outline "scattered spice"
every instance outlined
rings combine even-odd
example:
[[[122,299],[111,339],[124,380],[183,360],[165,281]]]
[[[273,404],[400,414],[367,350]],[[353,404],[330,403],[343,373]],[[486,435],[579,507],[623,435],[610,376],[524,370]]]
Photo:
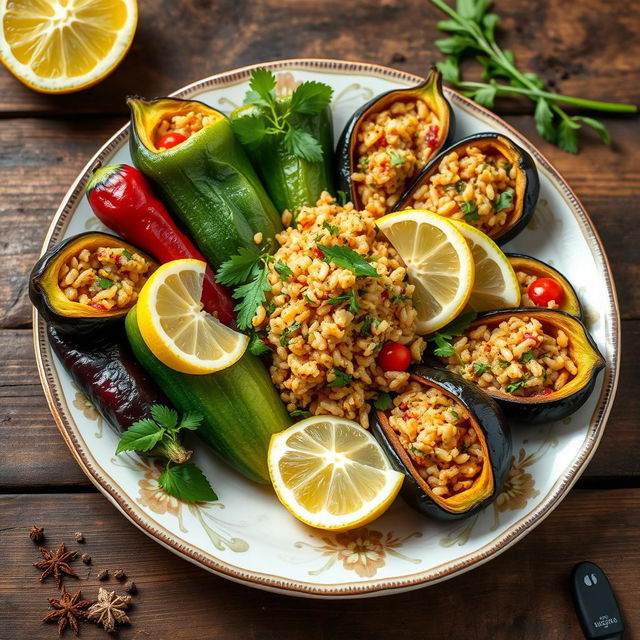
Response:
[[[48,598],[50,605],[53,610],[43,619],[43,622],[57,622],[58,626],[58,633],[60,637],[68,626],[78,635],[79,631],[78,626],[78,620],[87,619],[89,614],[84,610],[93,605],[95,601],[80,600],[81,592],[79,589],[72,597],[63,585],[61,588],[61,594],[59,598]]]
[[[82,562],[86,564],[90,564],[91,562],[91,556],[87,553],[83,553],[81,557]]]
[[[85,542],[85,538],[82,532],[76,532],[74,535],[76,542],[80,543],[84,543]]]
[[[43,570],[40,580],[41,582],[50,575],[53,575],[59,589],[62,582],[63,573],[78,578],[78,575],[70,567],[68,563],[76,557],[77,552],[73,551],[65,551],[65,544],[61,542],[56,549],[52,551],[43,547],[39,547],[43,560],[32,564],[39,569]]]
[[[126,579],[126,574],[123,569],[119,569],[115,571],[114,576],[116,579],[121,581]]]
[[[29,536],[32,541],[37,542],[41,542],[44,538],[44,527],[41,527],[34,524],[29,530]]]
[[[137,588],[135,582],[129,580],[125,583],[123,587],[126,592],[131,593],[135,593],[137,592]]]
[[[107,569],[103,569],[99,571],[97,575],[97,579],[101,581],[107,580],[109,577],[109,572]]]
[[[89,608],[88,613],[88,618],[104,628],[107,632],[114,633],[117,624],[129,624],[130,620],[125,613],[131,601],[131,596],[127,595],[119,595],[114,591],[109,592],[100,586],[98,594],[98,601]]]

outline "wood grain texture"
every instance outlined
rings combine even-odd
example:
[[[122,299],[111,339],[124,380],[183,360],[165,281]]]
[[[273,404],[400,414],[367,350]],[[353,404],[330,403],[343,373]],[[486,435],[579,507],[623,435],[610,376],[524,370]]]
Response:
[[[73,459],[56,427],[41,389],[32,352],[31,330],[0,330],[0,352],[4,357],[3,365],[0,369],[0,424],[3,430],[3,449],[0,467],[0,490],[17,490],[21,487],[76,486],[89,486],[89,481]],[[584,477],[589,479],[614,478],[621,482],[640,478],[640,459],[637,454],[638,440],[637,417],[640,413],[640,398],[636,391],[636,382],[640,376],[640,365],[635,354],[640,347],[640,321],[623,322],[623,340],[626,346],[623,353],[619,392],[606,431],[593,460],[589,464]]]
[[[72,564],[82,580],[64,579],[68,590],[82,588],[83,598],[94,598],[99,584],[95,576],[100,569],[124,569],[139,589],[131,611],[132,627],[123,627],[119,639],[278,640],[394,639],[401,637],[430,638],[443,637],[506,640],[565,640],[581,638],[567,584],[573,564],[588,558],[606,570],[619,599],[630,639],[640,632],[640,583],[637,578],[640,555],[636,534],[640,525],[640,489],[573,492],[545,522],[516,546],[485,565],[446,582],[409,593],[374,599],[331,601],[300,599],[253,590],[208,574],[149,541],[98,494],[18,496],[0,497],[0,539],[4,552],[0,592],[3,611],[0,617],[0,638],[55,638],[55,628],[40,624],[47,610],[46,598],[55,595],[55,586],[49,579],[40,585],[37,570],[30,565],[40,555],[26,533],[33,522],[44,525],[48,546],[64,540],[70,548],[91,554],[93,562],[89,568],[77,560]],[[90,623],[82,625],[81,636],[87,640],[107,637]],[[86,545],[75,544],[72,534],[79,529],[85,535]],[[112,590],[120,585],[112,578],[106,585]]]
[[[37,94],[19,84],[6,70],[0,69],[0,112],[66,113],[125,113],[124,96],[134,93],[148,97],[162,95],[198,79],[243,65],[272,60],[297,57],[339,58],[391,65],[420,74],[441,57],[432,42],[442,36],[435,23],[445,16],[425,0],[362,0],[356,4],[337,0],[187,0],[159,5],[155,0],[139,0],[139,26],[131,50],[119,68],[101,84],[78,95],[52,96]],[[604,0],[586,0],[574,3],[536,3],[534,12],[530,0],[496,0],[494,9],[503,19],[504,30],[499,37],[503,47],[514,50],[522,67],[539,73],[554,87],[570,95],[640,103],[640,87],[627,76],[640,54],[640,5],[628,2],[623,11],[612,11]],[[528,103],[508,103],[509,108],[530,109]]]

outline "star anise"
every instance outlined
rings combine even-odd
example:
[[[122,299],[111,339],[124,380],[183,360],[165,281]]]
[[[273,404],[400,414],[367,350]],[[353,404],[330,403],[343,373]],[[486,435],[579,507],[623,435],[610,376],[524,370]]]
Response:
[[[125,595],[119,595],[114,591],[109,592],[100,586],[98,594],[98,600],[88,611],[88,618],[100,625],[102,625],[107,632],[114,632],[116,628],[116,624],[126,624],[130,623],[128,616],[124,613],[131,601],[131,596]]]
[[[76,557],[76,551],[65,551],[65,547],[64,543],[60,543],[54,551],[41,547],[39,549],[44,559],[32,565],[43,571],[39,581],[42,581],[53,573],[58,589],[62,581],[62,574],[70,575],[77,578],[79,577],[70,567],[68,562]]]
[[[84,611],[96,601],[79,600],[81,593],[80,589],[71,597],[64,586],[62,586],[60,598],[48,598],[50,604],[53,610],[43,620],[43,622],[57,622],[59,636],[61,636],[68,625],[78,636],[79,631],[78,626],[78,620],[84,619],[88,618],[88,612]]]

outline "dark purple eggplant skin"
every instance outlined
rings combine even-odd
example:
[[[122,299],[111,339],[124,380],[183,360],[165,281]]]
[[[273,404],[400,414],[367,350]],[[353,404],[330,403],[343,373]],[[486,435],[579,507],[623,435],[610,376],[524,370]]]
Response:
[[[129,346],[123,326],[114,327],[99,337],[84,339],[61,332],[52,326],[47,327],[51,347],[80,390],[86,395],[113,430],[117,433],[122,433],[138,420],[150,417],[151,406],[155,404],[172,406],[165,395],[136,360]]]
[[[454,397],[473,414],[483,433],[489,456],[489,462],[493,471],[494,487],[492,494],[483,500],[475,502],[466,511],[454,513],[445,509],[431,498],[415,479],[387,438],[378,418],[378,411],[373,408],[370,418],[371,433],[381,445],[393,468],[406,475],[401,491],[401,495],[409,505],[422,514],[443,521],[454,521],[470,517],[485,508],[496,499],[502,489],[510,468],[512,456],[512,439],[509,425],[495,400],[457,374],[446,370],[420,365],[414,365],[408,370],[415,376],[430,385],[449,393]]]

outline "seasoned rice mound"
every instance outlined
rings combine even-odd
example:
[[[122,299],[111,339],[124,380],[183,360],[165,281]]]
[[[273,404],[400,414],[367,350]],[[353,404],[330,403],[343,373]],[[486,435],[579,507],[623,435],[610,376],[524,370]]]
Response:
[[[217,119],[215,116],[205,114],[193,111],[183,115],[175,115],[161,120],[156,130],[155,135],[156,141],[168,133],[178,133],[188,138],[195,133],[215,123]],[[165,148],[160,147],[161,150]]]
[[[411,381],[407,390],[394,399],[394,406],[389,415],[389,423],[398,435],[401,443],[412,459],[418,472],[425,480],[435,495],[446,498],[470,488],[482,471],[483,461],[483,451],[475,430],[470,423],[469,414],[463,406],[437,389]]]
[[[465,221],[489,235],[493,235],[508,222],[516,203],[515,191],[517,168],[499,153],[488,154],[473,145],[463,150],[453,151],[442,158],[437,171],[430,178],[428,182],[416,189],[412,199],[406,203],[406,208],[415,209],[427,209],[441,215]]]
[[[520,285],[521,297],[521,301],[520,306],[525,307],[537,307],[540,306],[532,302],[528,295],[528,287],[539,277],[520,271],[516,271],[516,276]],[[559,304],[554,300],[550,300],[546,307],[550,309],[559,309]]]
[[[327,414],[353,419],[368,428],[369,401],[379,391],[400,391],[407,385],[408,372],[384,372],[376,362],[377,353],[386,341],[396,341],[409,347],[414,361],[420,360],[425,341],[414,333],[416,313],[412,303],[413,286],[407,282],[406,270],[393,247],[377,237],[374,217],[370,213],[355,211],[351,202],[340,208],[327,192],[323,194],[316,207],[302,207],[296,218],[296,228],[288,228],[276,236],[280,246],[269,265],[270,305],[259,307],[253,321],[255,329],[266,332],[265,339],[274,349],[271,377],[289,411],[307,410],[316,415]],[[357,277],[352,271],[325,260],[317,244],[328,246],[346,246],[370,261],[380,277]],[[291,223],[291,215],[286,211],[282,218],[285,226]],[[292,275],[281,267],[284,263]]]
[[[517,396],[527,396],[545,395],[559,390],[578,373],[577,364],[571,356],[569,338],[561,329],[554,335],[550,334],[535,317],[513,316],[491,329],[484,324],[467,331],[453,345],[458,355],[446,359],[448,369],[460,374],[466,379],[474,382],[481,388],[492,391],[500,391]]]
[[[393,208],[410,183],[429,160],[438,144],[440,123],[437,117],[422,99],[407,101],[395,101],[388,109],[369,115],[359,129],[357,140],[357,169],[351,177],[356,186],[359,198],[365,209],[378,218]]]

